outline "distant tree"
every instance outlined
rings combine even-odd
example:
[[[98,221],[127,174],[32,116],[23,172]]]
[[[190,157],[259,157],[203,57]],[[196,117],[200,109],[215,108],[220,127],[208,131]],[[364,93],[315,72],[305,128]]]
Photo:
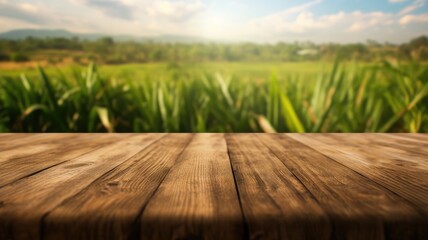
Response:
[[[378,42],[374,40],[370,39],[366,39],[368,40],[366,42],[367,46],[372,47],[381,47],[382,45]]]
[[[409,44],[410,48],[415,49],[417,49],[421,47],[428,47],[428,37],[426,36],[421,36],[416,38],[415,38],[411,40]]]
[[[9,61],[10,60],[10,56],[6,53],[0,52],[0,61]]]
[[[29,57],[23,53],[19,52],[15,52],[10,55],[10,60],[16,62],[24,62],[29,60]]]
[[[98,40],[94,43],[94,49],[96,53],[104,57],[105,57],[111,54],[114,50],[115,44],[114,40],[110,37],[105,37]]]
[[[106,46],[113,46],[115,43],[113,39],[114,38],[108,37],[104,37],[98,40],[99,45],[100,44]]]
[[[162,60],[163,56],[163,51],[159,49],[155,49],[155,50],[151,52],[150,56],[150,60],[154,61],[158,61]]]
[[[413,58],[419,60],[425,61],[428,60],[428,47],[421,46],[423,47],[420,47],[412,51],[412,53],[411,53]]]
[[[400,57],[408,59],[411,58],[415,58],[419,59],[421,57],[423,58],[425,48],[428,48],[428,38],[425,36],[421,36],[411,40],[409,43],[403,44],[399,46],[399,53]]]

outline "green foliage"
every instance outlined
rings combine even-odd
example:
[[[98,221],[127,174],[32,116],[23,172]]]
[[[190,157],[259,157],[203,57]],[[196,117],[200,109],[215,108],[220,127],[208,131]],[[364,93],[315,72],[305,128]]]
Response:
[[[29,58],[26,54],[19,52],[15,52],[10,55],[10,60],[14,62],[24,62],[29,60]]]
[[[74,38],[50,38],[42,39],[30,37],[22,40],[0,40],[0,52],[9,55],[16,53],[24,54],[33,60],[42,60],[51,59],[59,62],[71,56],[81,59],[88,59],[103,63],[118,64],[122,63],[161,62],[188,62],[219,61],[237,62],[242,61],[299,61],[332,60],[338,55],[344,60],[351,60],[368,61],[388,58],[428,60],[428,42],[427,37],[423,36],[414,39],[407,43],[399,45],[381,44],[370,40],[365,44],[316,44],[308,42],[265,44],[245,43],[228,44],[222,43],[177,43],[142,41],[114,41],[110,36],[91,41]]]
[[[343,65],[336,64],[330,72],[321,72],[317,79],[309,80],[290,74],[278,77],[274,75],[268,80],[248,81],[248,79],[220,74],[187,74],[180,72],[180,66],[172,63],[167,66],[174,72],[170,77],[139,79],[130,78],[126,79],[106,78],[99,74],[95,66],[91,65],[84,72],[76,71],[71,75],[52,75],[39,68],[39,77],[4,77],[0,79],[0,131],[27,132],[258,132],[262,131],[277,132],[428,132],[428,67],[417,63],[409,63],[401,65],[386,62],[380,65],[364,67]]]
[[[0,62],[5,61],[9,61],[10,60],[10,56],[8,54],[0,52]]]

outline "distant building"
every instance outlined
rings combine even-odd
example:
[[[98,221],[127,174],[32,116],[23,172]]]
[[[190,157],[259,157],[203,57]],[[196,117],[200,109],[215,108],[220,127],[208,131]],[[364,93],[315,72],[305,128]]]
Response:
[[[299,55],[303,56],[308,55],[312,56],[318,54],[319,51],[316,49],[303,49],[299,51],[298,50],[298,55]]]

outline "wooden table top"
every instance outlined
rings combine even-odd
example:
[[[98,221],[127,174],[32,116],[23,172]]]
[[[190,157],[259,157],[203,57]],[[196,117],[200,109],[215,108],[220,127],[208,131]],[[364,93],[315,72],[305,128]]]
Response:
[[[0,239],[248,239],[348,239],[428,239],[428,135],[418,134],[0,134]]]

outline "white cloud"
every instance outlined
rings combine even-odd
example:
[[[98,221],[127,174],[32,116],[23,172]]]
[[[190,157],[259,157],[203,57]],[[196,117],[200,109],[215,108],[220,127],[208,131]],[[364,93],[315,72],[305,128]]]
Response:
[[[355,12],[355,13],[350,15],[350,19],[348,20],[352,20],[352,24],[347,31],[352,32],[357,32],[380,25],[384,25],[391,24],[395,21],[393,21],[393,17],[391,14],[387,14],[382,12],[374,12],[368,13]]]
[[[295,6],[273,14],[268,15],[251,21],[249,24],[249,29],[257,29],[272,30],[276,33],[288,32],[299,33],[303,33],[309,29],[318,28],[322,28],[334,22],[335,18],[331,18],[325,17],[322,19],[315,19],[312,13],[306,10],[322,2],[321,0],[315,0],[301,5]],[[291,19],[292,16],[296,14],[297,13],[296,19]]]
[[[182,1],[184,0],[174,1],[161,0],[159,1],[154,1],[150,4],[144,8],[148,15],[152,17],[163,17],[175,21],[180,20],[187,20],[195,14],[199,12],[205,8],[202,2],[198,0],[196,1]]]
[[[400,17],[399,23],[402,25],[407,25],[411,23],[423,23],[428,22],[428,14],[421,14],[419,15],[407,15],[401,18]]]
[[[321,0],[313,0],[315,1],[308,2],[304,4],[293,7],[286,10],[283,12],[289,14],[294,13],[298,13],[303,11],[316,5],[321,3],[323,1]]]
[[[364,13],[357,11],[350,13],[346,13],[342,11],[335,14],[325,15],[318,17],[314,16],[314,14],[308,11],[304,11],[294,16],[281,15],[275,14],[258,19],[251,22],[251,29],[265,29],[269,32],[273,32],[275,34],[298,33],[308,33],[317,30],[322,30],[334,28],[343,32],[356,32],[368,29],[369,28],[380,25],[388,25],[393,23],[393,15],[381,12],[376,12]]]
[[[426,0],[416,0],[409,5],[402,9],[399,13],[399,15],[405,15],[410,13],[424,6],[426,2]]]
[[[17,27],[22,28],[33,28],[37,27],[37,24],[31,23],[32,22],[23,21],[6,17],[0,16],[0,27],[1,31],[7,31],[16,29]],[[1,0],[0,0],[0,4],[1,2]]]
[[[50,18],[43,14],[40,14],[41,11],[42,10],[35,5],[25,4],[18,4],[5,1],[1,1],[3,2],[0,2],[0,16],[21,21],[30,23],[35,24],[40,24],[48,22]]]
[[[271,14],[261,18],[254,20],[257,21],[269,21],[282,20],[282,19],[295,13],[301,13],[314,6],[322,2],[322,0],[313,0],[315,1],[308,2],[304,4],[292,7],[276,13]]]
[[[316,18],[311,12],[303,12],[298,14],[295,20],[283,22],[283,28],[277,30],[298,33],[304,33],[309,31],[328,28],[333,26],[337,24],[340,20],[344,18],[345,14],[342,12],[337,13],[339,14],[327,15]]]
[[[55,9],[51,9],[49,5],[39,3],[35,4],[21,3],[12,2],[10,1],[0,0],[0,18],[2,18],[0,28],[2,31],[20,28],[65,28],[69,30],[86,31],[94,28],[94,24],[84,19],[79,19],[65,15],[59,14]]]
[[[24,3],[20,3],[22,4],[18,4],[18,7],[25,11],[29,12],[34,13],[38,12],[40,9],[36,6],[32,4]]]
[[[380,32],[386,33],[387,32],[392,33],[391,29],[398,27],[398,15],[390,13],[378,12],[363,12],[359,11],[349,12],[340,11],[334,14],[330,14],[317,16],[308,9],[296,14],[273,14],[251,21],[247,30],[247,35],[252,35],[254,38],[262,36],[266,39],[270,39],[274,41],[288,39],[298,39],[302,40],[309,39],[316,41],[330,41],[334,39],[333,41],[363,41],[368,38],[376,39],[378,37],[383,37]]]
[[[96,9],[102,12],[106,15],[112,17],[131,20],[131,19],[136,20],[143,18],[150,17],[162,22],[166,20],[173,21],[183,21],[190,18],[204,8],[203,4],[201,0],[158,0],[154,1],[144,0],[136,1],[138,0],[71,0],[77,3],[82,4]]]
[[[386,35],[395,38],[389,41],[394,40],[403,39],[403,36],[421,28],[421,26],[417,26],[410,28],[403,28],[404,25],[416,23],[428,23],[428,13],[417,15],[411,13],[423,7],[427,0],[414,0],[397,13],[389,13],[380,11],[366,12],[357,11],[351,12],[346,12],[340,11],[335,14],[330,14],[318,16],[313,13],[311,8],[322,1],[312,1],[296,7],[291,8],[259,18],[250,21],[246,29],[247,35],[258,36],[264,36],[268,39],[315,39],[319,41],[322,39],[331,39],[335,36],[346,41],[364,41],[366,38],[379,39],[387,38]],[[390,0],[391,3],[406,2],[403,0]],[[406,32],[406,34],[400,34],[400,32]]]
[[[134,9],[129,5],[120,0],[74,0],[74,2],[92,7],[102,12],[107,15],[115,18],[126,19],[132,19],[134,14]]]
[[[0,0],[0,30],[23,27],[48,28],[62,28],[78,32],[100,32],[114,34],[128,34],[150,36],[162,34],[195,35],[216,39],[223,39],[251,41],[289,41],[310,39],[316,41],[363,41],[368,38],[382,40],[400,41],[411,37],[418,32],[425,31],[424,23],[428,23],[428,14],[425,9],[427,0],[389,0],[390,3],[402,3],[401,11],[395,13],[377,12],[364,12],[358,11],[350,12],[340,11],[323,15],[317,15],[314,9],[322,4],[324,0],[309,0],[305,3],[252,19],[248,19],[253,14],[257,13],[247,1],[237,0],[208,1],[204,0],[72,0],[57,2],[53,0],[36,1],[22,0],[18,1],[10,0]],[[243,5],[235,5],[230,9],[224,8],[224,1],[238,1]],[[3,20],[8,19],[7,23]]]

